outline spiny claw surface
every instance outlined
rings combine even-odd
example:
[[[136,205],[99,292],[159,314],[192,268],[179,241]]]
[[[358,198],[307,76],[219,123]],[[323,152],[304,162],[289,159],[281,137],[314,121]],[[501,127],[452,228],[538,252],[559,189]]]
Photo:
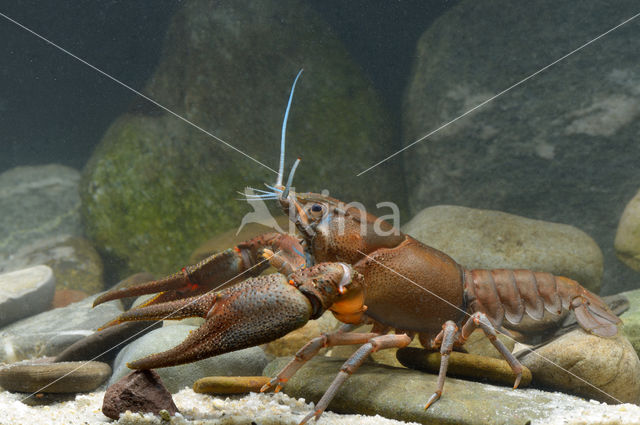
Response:
[[[161,293],[147,302],[143,306],[158,304],[204,293],[221,285],[229,286],[237,281],[261,272],[264,268],[256,268],[253,274],[245,275],[235,279],[245,268],[243,263],[242,254],[232,249],[213,255],[193,266],[184,267],[181,271],[161,279],[125,288],[120,288],[108,291],[96,298],[93,305],[94,307],[105,302],[117,299],[156,293]]]
[[[119,317],[119,321],[136,320],[160,319],[180,308],[172,318],[194,317],[208,317],[205,323],[199,328],[191,332],[181,344],[167,351],[149,356],[127,365],[134,369],[147,369],[171,366],[192,362],[213,356],[265,343],[285,335],[291,331],[300,327],[308,321],[312,313],[312,307],[308,299],[300,291],[288,284],[284,275],[272,274],[249,279],[221,292],[210,292],[202,296],[144,307],[127,312]]]

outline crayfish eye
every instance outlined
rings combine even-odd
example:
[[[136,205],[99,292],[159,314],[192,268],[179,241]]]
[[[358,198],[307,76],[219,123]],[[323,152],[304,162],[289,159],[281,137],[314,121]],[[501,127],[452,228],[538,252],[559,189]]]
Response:
[[[323,205],[319,204],[314,204],[308,209],[310,217],[316,218],[321,217],[324,210],[324,209]]]

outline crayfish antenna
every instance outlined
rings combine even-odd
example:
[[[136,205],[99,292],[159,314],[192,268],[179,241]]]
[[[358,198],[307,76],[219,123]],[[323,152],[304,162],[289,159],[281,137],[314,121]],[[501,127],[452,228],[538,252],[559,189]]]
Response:
[[[292,102],[295,87],[298,80],[300,76],[304,69],[300,69],[293,83],[290,94],[284,118],[282,127],[281,140],[281,146],[278,176],[275,186],[280,187],[282,186],[284,169],[285,153],[285,142],[286,126]]]
[[[281,195],[281,199],[286,199],[288,196],[289,192],[293,179],[297,167],[301,160],[300,156],[299,158],[297,158],[292,168],[288,178],[286,186],[283,191]]]

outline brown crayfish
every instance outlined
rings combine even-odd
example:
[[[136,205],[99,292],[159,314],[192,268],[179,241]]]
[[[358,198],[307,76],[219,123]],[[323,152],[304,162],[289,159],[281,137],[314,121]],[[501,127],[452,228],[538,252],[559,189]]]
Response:
[[[564,309],[573,310],[580,325],[589,332],[602,337],[614,337],[620,321],[599,297],[569,278],[525,270],[467,270],[443,252],[425,245],[358,207],[315,193],[297,193],[290,189],[297,161],[286,185],[282,185],[283,148],[282,146],[279,181],[264,198],[276,199],[296,226],[300,236],[272,233],[261,235],[202,261],[166,278],[129,288],[109,291],[96,299],[94,305],[120,298],[160,292],[154,298],[120,316],[108,325],[131,320],[206,318],[206,322],[175,348],[134,361],[128,366],[134,369],[146,369],[178,365],[272,341],[300,327],[329,309],[345,325],[338,331],[316,337],[300,349],[294,358],[262,391],[275,387],[275,391],[323,347],[352,344],[363,344],[343,365],[333,383],[303,423],[322,414],[342,384],[372,352],[387,348],[407,346],[416,334],[424,348],[441,350],[442,358],[437,387],[425,406],[430,405],[442,395],[449,354],[453,348],[462,346],[473,330],[480,327],[510,365],[516,377],[514,388],[519,384],[522,366],[496,336],[504,319],[516,325],[525,315],[541,320],[545,310],[558,315]],[[373,323],[370,333],[350,333],[357,324]],[[258,276],[270,265],[276,266],[280,273]],[[291,103],[290,96],[283,128],[283,146],[286,119]]]

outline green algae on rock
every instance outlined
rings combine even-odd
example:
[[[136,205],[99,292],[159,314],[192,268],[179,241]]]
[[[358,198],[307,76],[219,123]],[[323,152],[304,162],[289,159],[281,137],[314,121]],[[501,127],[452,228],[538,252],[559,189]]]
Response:
[[[169,29],[161,63],[144,91],[153,99],[265,164],[276,169],[282,120],[292,80],[299,68],[305,68],[303,78],[297,86],[287,132],[289,157],[303,155],[305,159],[296,177],[296,185],[303,191],[320,191],[325,188],[346,201],[360,201],[369,206],[387,199],[403,205],[404,190],[393,177],[398,163],[387,164],[366,179],[354,179],[353,158],[369,163],[377,158],[379,152],[392,150],[392,128],[377,95],[331,30],[306,3],[296,0],[271,2],[221,1],[213,9],[207,1],[186,2],[176,14]],[[141,270],[162,273],[173,272],[185,264],[191,251],[206,239],[237,226],[249,207],[237,200],[237,192],[247,185],[258,186],[276,181],[274,173],[191,127],[168,113],[141,103],[119,118],[106,133],[85,169],[82,187],[83,213],[89,234],[103,252],[124,262],[121,275]]]

